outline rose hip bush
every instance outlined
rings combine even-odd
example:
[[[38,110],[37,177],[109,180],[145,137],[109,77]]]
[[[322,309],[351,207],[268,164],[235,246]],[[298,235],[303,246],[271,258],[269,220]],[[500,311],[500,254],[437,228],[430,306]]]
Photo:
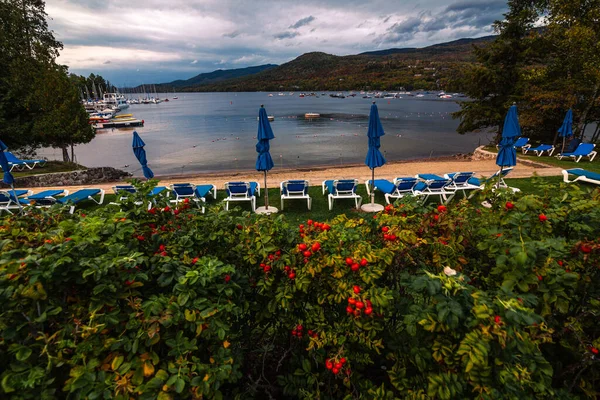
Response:
[[[147,184],[120,206],[106,206],[72,216],[53,209],[8,217],[0,221],[0,389],[2,399],[79,399],[324,398],[482,399],[597,398],[600,385],[600,240],[600,197],[574,187],[548,187],[544,195],[495,196],[491,210],[463,200],[444,206],[424,206],[409,200],[388,208],[380,214],[353,220],[341,215],[327,222],[309,220],[291,226],[282,215],[273,218],[224,211],[214,206],[203,216],[195,206],[184,202],[175,207],[163,203],[147,210]]]

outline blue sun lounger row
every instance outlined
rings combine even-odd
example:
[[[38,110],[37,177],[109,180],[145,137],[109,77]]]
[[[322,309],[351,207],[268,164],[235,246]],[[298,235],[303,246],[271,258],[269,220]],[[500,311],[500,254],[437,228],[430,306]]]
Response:
[[[385,195],[386,203],[390,204],[392,200],[398,199],[408,195],[422,197],[425,202],[431,196],[440,196],[440,202],[448,203],[460,190],[466,198],[466,192],[473,190],[481,190],[487,181],[492,180],[498,180],[500,188],[508,188],[503,178],[512,171],[512,168],[505,168],[486,179],[479,179],[475,177],[473,172],[461,172],[449,173],[442,176],[434,174],[419,174],[415,177],[400,177],[396,178],[391,182],[385,179],[379,179],[374,181],[374,189],[380,191]],[[366,180],[365,185],[367,190],[367,194],[370,195],[370,189],[372,184],[372,180]]]
[[[98,204],[103,204],[105,191],[101,189],[93,189],[82,189],[70,194],[68,190],[61,189],[51,190],[47,190],[34,194],[30,191],[18,190],[16,198],[12,190],[0,190],[0,211],[6,211],[12,214],[12,210],[18,210],[22,208],[31,206],[38,207],[49,207],[58,204],[68,206],[71,214],[75,211],[76,205],[86,200],[90,200]]]

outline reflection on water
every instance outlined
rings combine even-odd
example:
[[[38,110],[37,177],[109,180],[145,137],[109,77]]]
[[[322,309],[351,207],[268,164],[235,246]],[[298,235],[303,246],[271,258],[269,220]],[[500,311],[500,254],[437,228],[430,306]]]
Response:
[[[315,165],[334,165],[364,162],[367,148],[366,134],[371,100],[358,97],[341,99],[327,97],[269,96],[265,93],[187,93],[178,95],[179,99],[159,104],[133,105],[126,111],[145,121],[145,126],[137,129],[145,142],[149,164],[156,174],[166,174],[254,169],[257,154],[255,150],[258,108],[264,104],[268,114],[276,116],[271,125],[276,137],[271,143],[271,153],[276,167],[297,167]],[[478,144],[490,142],[491,135],[478,134],[460,135],[455,132],[458,123],[449,114],[459,109],[453,100],[441,100],[431,95],[423,98],[407,97],[400,99],[378,99],[377,104],[386,135],[381,139],[383,155],[390,161],[472,152]],[[132,130],[100,131],[92,142],[76,147],[77,162],[87,166],[114,166],[141,175],[141,169],[131,150]],[[46,149],[39,154],[54,159],[61,159],[60,150]],[[322,118],[308,120],[303,117],[305,112],[319,112]]]

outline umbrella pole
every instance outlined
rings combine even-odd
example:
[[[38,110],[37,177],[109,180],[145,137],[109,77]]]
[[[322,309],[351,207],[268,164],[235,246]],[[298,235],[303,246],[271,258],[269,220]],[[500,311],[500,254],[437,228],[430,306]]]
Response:
[[[268,210],[268,196],[267,179],[267,172],[265,169],[264,173],[265,187],[264,186],[265,194],[265,209]]]
[[[374,199],[375,195],[374,190],[374,168],[372,168],[372,172],[371,189],[371,204],[374,205]]]
[[[11,182],[11,187],[13,194],[14,197],[17,202],[18,207],[19,205],[20,213],[22,213],[23,209],[23,208],[17,196],[16,192],[14,188],[14,186]]]
[[[563,140],[561,154],[564,153],[566,138],[567,137],[563,136]]]

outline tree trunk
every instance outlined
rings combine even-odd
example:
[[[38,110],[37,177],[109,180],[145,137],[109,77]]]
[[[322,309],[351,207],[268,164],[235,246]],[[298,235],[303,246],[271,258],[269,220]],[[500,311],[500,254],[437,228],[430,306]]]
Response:
[[[68,148],[66,145],[62,147],[63,159],[64,162],[70,162]]]
[[[75,162],[74,147],[72,142],[70,146],[71,148],[71,162]]]
[[[32,55],[31,42],[30,38],[29,25],[27,14],[27,8],[26,1],[22,0],[21,5],[23,16],[25,33],[25,37],[27,46],[28,55],[31,57]]]
[[[600,121],[597,121],[596,124],[596,128],[594,132],[590,141],[591,142],[593,143],[598,140],[598,138],[600,131]]]
[[[588,100],[588,105],[584,111],[580,120],[580,131],[578,135],[579,137],[583,138],[584,131],[583,128],[586,125],[587,121],[587,117],[595,102],[598,95],[599,85],[597,82],[593,90],[593,95],[589,102]]]

